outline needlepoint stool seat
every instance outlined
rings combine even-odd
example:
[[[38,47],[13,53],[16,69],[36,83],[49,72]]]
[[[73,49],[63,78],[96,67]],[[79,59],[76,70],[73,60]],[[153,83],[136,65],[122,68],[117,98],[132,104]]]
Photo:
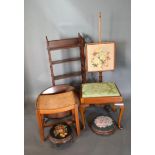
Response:
[[[115,124],[112,118],[108,116],[104,115],[106,116],[102,115],[98,115],[100,116],[95,117],[92,122],[91,121],[90,127],[94,133],[95,132],[96,134],[103,135],[108,135],[112,134],[115,130]]]

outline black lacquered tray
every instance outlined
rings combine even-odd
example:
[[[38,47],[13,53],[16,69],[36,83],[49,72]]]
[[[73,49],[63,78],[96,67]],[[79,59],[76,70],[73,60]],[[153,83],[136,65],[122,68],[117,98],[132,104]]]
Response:
[[[58,123],[53,126],[50,130],[50,134],[49,139],[52,143],[57,144],[62,144],[67,142],[71,140],[72,140],[73,136],[73,135],[72,131],[71,126],[70,127],[67,123],[63,122],[60,122],[62,123]]]

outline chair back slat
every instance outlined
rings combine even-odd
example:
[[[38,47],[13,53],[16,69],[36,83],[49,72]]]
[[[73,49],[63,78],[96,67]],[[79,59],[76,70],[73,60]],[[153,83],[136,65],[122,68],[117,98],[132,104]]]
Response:
[[[75,76],[80,76],[81,75],[81,71],[76,71],[78,72],[74,72],[60,75],[56,76],[54,76],[54,80],[64,79],[67,78]]]
[[[47,47],[49,59],[51,73],[51,77],[53,86],[55,85],[55,80],[61,80],[59,79],[69,78],[75,76],[81,76],[82,78],[82,83],[85,83],[86,81],[85,63],[84,49],[85,43],[84,39],[79,33],[77,38],[70,38],[58,40],[51,40],[50,42],[46,36],[47,46]],[[53,65],[59,64],[62,63],[72,62],[74,61],[81,61],[81,70],[79,71],[74,72],[60,75],[55,76],[54,74]],[[52,58],[51,52],[56,52],[54,51],[62,49],[77,48],[75,47],[79,48],[80,52],[80,57],[76,57],[70,58],[59,60],[53,61]]]
[[[48,41],[48,49],[51,50],[55,50],[68,48],[79,47],[80,46],[79,39],[80,38],[69,38],[71,39],[66,39],[56,40]]]
[[[53,66],[55,64],[57,64],[64,63],[72,61],[77,61],[82,59],[79,57],[74,57],[76,58],[71,58],[60,60],[52,61]]]

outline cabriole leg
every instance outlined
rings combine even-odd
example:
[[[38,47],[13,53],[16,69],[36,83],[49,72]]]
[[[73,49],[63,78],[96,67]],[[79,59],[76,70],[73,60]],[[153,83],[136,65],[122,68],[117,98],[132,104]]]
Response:
[[[123,129],[122,125],[121,127],[121,122],[124,111],[124,103],[120,103],[119,105],[118,103],[119,108],[120,108],[118,120],[118,127],[119,129]]]

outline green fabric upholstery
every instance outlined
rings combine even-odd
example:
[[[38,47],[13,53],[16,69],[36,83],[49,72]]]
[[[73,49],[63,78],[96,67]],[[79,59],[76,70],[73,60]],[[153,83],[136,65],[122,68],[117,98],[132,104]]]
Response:
[[[82,84],[82,96],[83,98],[92,97],[101,97],[105,96],[103,97],[108,96],[120,96],[120,94],[115,84],[116,83],[110,82],[103,82],[101,83],[90,83]]]

